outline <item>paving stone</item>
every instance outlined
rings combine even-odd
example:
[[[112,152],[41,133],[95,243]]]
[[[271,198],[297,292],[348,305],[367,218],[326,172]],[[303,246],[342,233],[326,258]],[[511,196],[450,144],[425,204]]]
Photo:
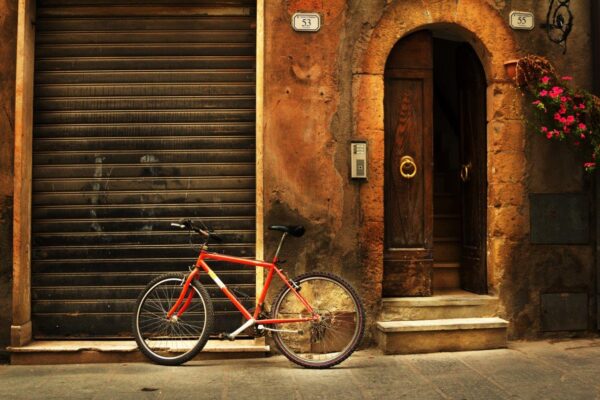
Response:
[[[298,367],[280,355],[267,358],[194,361],[179,367],[165,367],[146,363],[20,366],[0,365],[0,399],[45,399],[127,400],[132,399],[297,399],[365,399],[376,400],[399,399],[558,399],[563,400],[600,399],[600,339],[553,342],[513,343],[509,349],[420,355],[385,356],[376,350],[359,351],[339,366],[328,370],[309,370]]]
[[[434,385],[441,391],[450,398],[471,399],[485,399],[490,400],[511,398],[510,394],[489,380],[474,371],[455,357],[441,354],[434,357],[430,357],[426,356],[405,358],[405,361],[413,366]]]

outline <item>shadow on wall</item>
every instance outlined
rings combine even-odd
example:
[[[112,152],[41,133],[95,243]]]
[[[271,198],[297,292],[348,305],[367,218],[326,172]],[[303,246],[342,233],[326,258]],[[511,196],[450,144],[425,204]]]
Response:
[[[0,361],[4,361],[8,359],[8,353],[5,348],[10,344],[10,331],[12,300],[11,302],[12,280],[12,220],[13,212],[12,207],[13,201],[12,197],[2,197],[0,204]]]

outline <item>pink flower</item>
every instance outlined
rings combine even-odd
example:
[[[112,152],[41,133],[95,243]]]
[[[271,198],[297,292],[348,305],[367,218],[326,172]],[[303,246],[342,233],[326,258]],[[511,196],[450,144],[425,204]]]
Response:
[[[582,130],[583,131],[587,130],[587,126],[583,123],[579,123],[578,125],[578,129]]]
[[[580,137],[581,139],[585,139],[587,137],[582,133],[581,132]]]
[[[560,98],[560,101],[564,103],[567,102],[567,97],[563,96]]]
[[[553,131],[550,131],[546,133],[546,138],[548,139],[552,139],[553,135]]]
[[[562,118],[559,112],[558,112],[554,114],[554,118],[556,121],[560,121]]]
[[[539,100],[537,100],[531,103],[534,105],[537,105],[541,103],[541,101]]]
[[[541,82],[544,84],[548,84],[549,80],[550,82],[550,77],[546,76],[545,76],[541,78]]]
[[[539,92],[539,96],[542,97],[544,97],[548,95],[548,91],[546,90],[542,90]]]
[[[571,81],[573,78],[570,76],[563,76],[561,79],[565,81]]]
[[[584,163],[584,168],[589,169],[594,169],[596,167],[596,163],[594,162],[588,162]]]
[[[554,86],[549,93],[549,96],[552,98],[558,98],[564,91],[563,89],[557,86]]]
[[[579,104],[579,108],[581,109],[585,109],[586,107],[584,103],[580,103],[582,104]]]
[[[540,128],[541,132],[548,132],[548,128],[545,126],[543,126]]]
[[[575,119],[576,118],[572,115],[568,115],[566,119],[566,123],[569,124],[569,125],[574,123]]]

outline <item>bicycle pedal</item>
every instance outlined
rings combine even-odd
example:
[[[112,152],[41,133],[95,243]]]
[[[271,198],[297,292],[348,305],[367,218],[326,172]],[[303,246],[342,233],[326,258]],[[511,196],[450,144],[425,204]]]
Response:
[[[236,338],[229,335],[231,334],[225,333],[219,333],[217,337],[218,339],[223,341],[225,340],[234,341],[235,339]]]

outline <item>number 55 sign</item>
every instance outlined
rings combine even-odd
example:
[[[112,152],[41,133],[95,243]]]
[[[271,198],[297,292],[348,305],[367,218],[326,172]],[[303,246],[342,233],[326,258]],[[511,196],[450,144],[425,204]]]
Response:
[[[511,11],[509,18],[509,22],[510,26],[514,29],[531,30],[534,28],[534,17],[533,13],[529,12],[517,11]]]
[[[292,26],[295,31],[299,31],[316,32],[320,30],[321,24],[321,16],[317,13],[295,13],[292,17]]]

